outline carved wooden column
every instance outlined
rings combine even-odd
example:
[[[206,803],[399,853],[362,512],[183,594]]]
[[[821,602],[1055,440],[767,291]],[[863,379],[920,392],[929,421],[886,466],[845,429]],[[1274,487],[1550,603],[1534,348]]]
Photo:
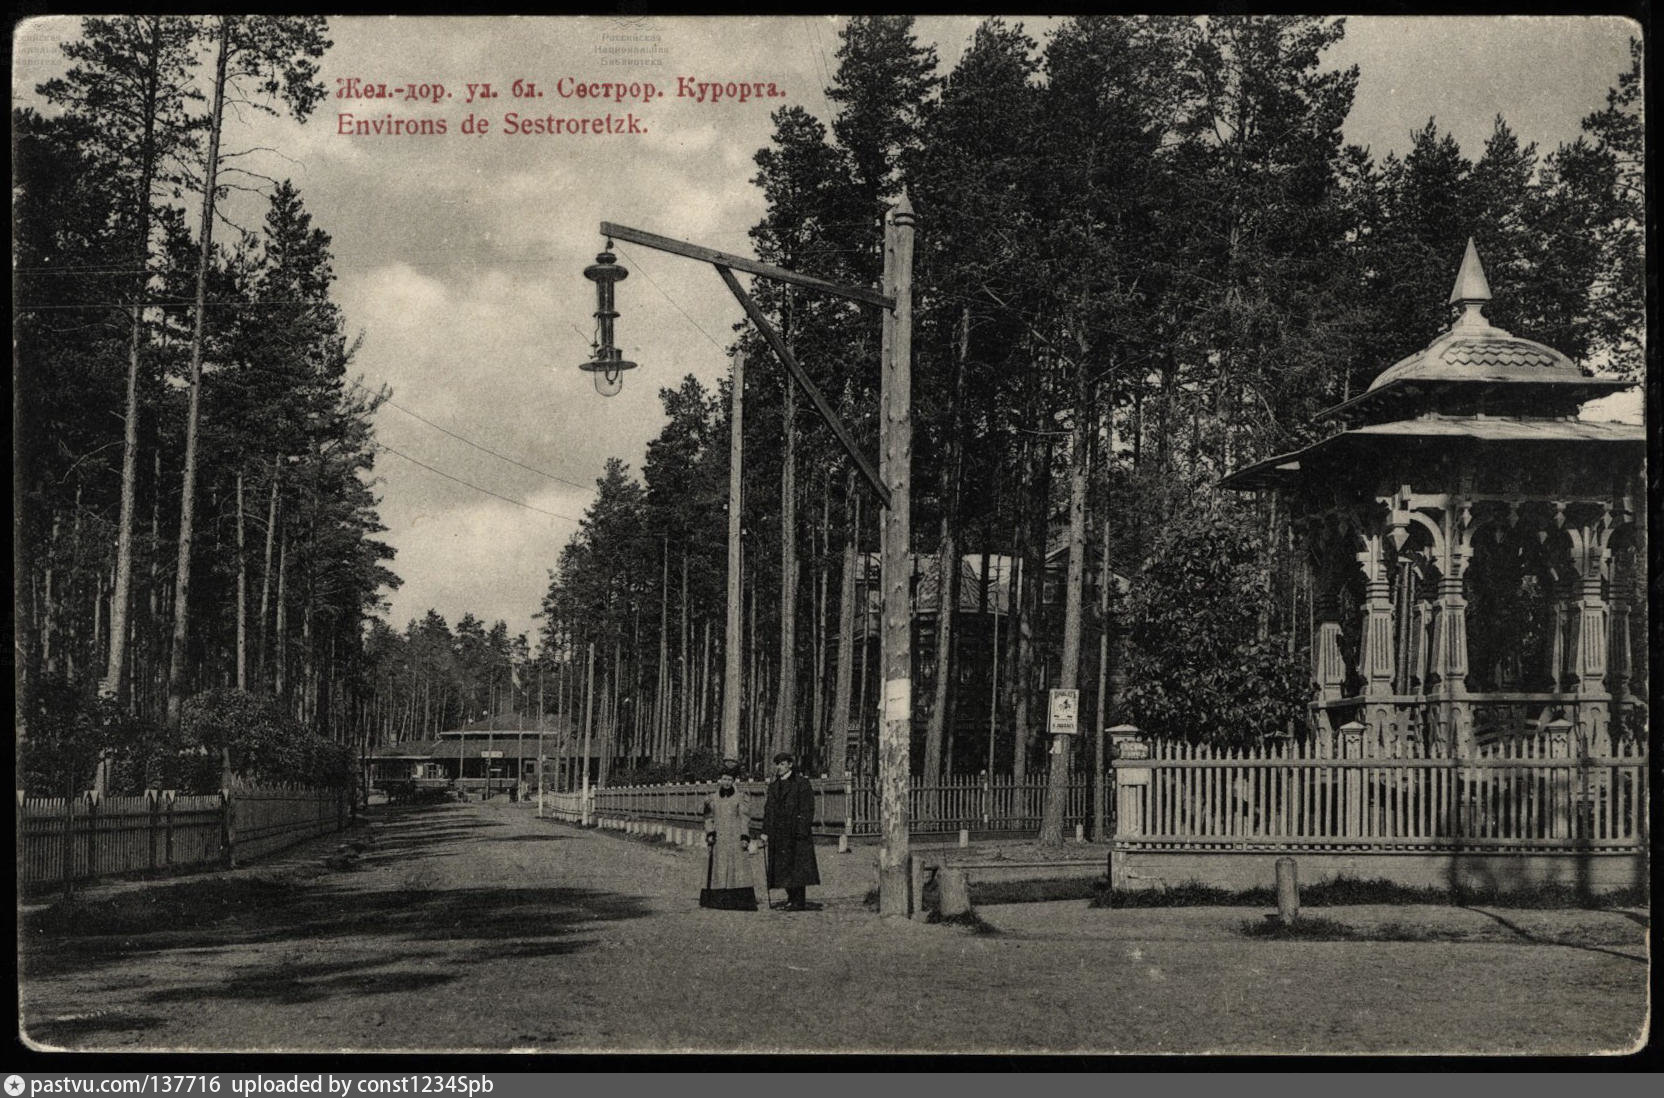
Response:
[[[1314,600],[1317,623],[1312,648],[1313,674],[1319,700],[1326,701],[1336,700],[1344,696],[1346,669],[1340,645],[1342,633],[1340,592],[1331,572],[1322,578],[1322,584]]]
[[[1314,623],[1310,652],[1312,681],[1314,685],[1315,727],[1333,744],[1335,728],[1330,710],[1320,704],[1345,697],[1347,671],[1342,649],[1342,579],[1346,566],[1344,532],[1337,536],[1333,527],[1315,521],[1308,532],[1309,554],[1307,562],[1311,584]]]
[[[1465,756],[1473,752],[1471,703],[1467,701],[1468,659],[1465,576],[1472,553],[1470,535],[1471,513],[1465,504],[1458,513],[1447,514],[1443,530],[1444,552],[1436,596],[1438,612],[1430,661],[1430,675],[1436,674],[1439,680],[1435,719],[1443,746]]]
[[[1389,739],[1396,731],[1396,708],[1392,701],[1395,660],[1393,620],[1385,536],[1378,534],[1364,536],[1365,548],[1355,556],[1365,576],[1365,596],[1360,645],[1360,665],[1364,680],[1363,693],[1366,702],[1363,720],[1373,738],[1379,741]]]
[[[1612,558],[1608,599],[1609,605],[1610,634],[1608,643],[1609,687],[1613,709],[1612,720],[1617,720],[1619,710],[1628,703],[1632,670],[1631,634],[1631,608],[1637,593],[1636,578],[1638,558],[1633,548],[1625,548]]]
[[[1606,547],[1610,532],[1610,516],[1604,516],[1597,522],[1572,531],[1573,563],[1578,575],[1577,585],[1579,597],[1575,604],[1573,652],[1578,733],[1589,750],[1604,752],[1608,741],[1611,696],[1607,690],[1607,643],[1610,627],[1607,602],[1603,591],[1610,555]]]

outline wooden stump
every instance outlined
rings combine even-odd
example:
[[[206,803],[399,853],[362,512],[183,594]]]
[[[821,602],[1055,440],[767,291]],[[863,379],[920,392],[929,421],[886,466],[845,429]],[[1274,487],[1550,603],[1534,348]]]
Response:
[[[969,893],[967,873],[962,869],[948,866],[938,870],[940,897],[940,915],[944,918],[971,913],[972,909]]]

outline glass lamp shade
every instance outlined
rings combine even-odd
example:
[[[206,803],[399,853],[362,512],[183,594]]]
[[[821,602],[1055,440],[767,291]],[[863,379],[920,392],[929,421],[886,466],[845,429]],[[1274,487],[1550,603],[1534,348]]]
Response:
[[[592,376],[595,389],[601,396],[610,397],[618,394],[622,388],[622,371],[612,370],[614,371],[593,371]]]

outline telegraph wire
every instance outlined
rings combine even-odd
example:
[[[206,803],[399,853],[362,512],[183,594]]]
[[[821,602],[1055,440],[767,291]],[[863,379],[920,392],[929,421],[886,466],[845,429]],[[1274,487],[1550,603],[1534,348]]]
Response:
[[[371,444],[378,450],[393,454],[453,482],[492,497],[541,514],[576,523],[582,523],[582,519],[544,509],[500,494],[447,473],[378,441]]]
[[[395,402],[389,398],[383,398],[382,402],[436,429],[445,434],[474,448],[518,467],[564,484],[586,491],[592,490],[594,485],[587,485],[577,481],[533,467],[472,440],[437,423]],[[351,386],[367,394],[377,395],[357,381],[348,381]]]
[[[644,265],[621,245],[616,245],[625,256],[648,280],[650,284],[698,330],[720,351],[726,354],[726,348],[698,323],[653,277]]]

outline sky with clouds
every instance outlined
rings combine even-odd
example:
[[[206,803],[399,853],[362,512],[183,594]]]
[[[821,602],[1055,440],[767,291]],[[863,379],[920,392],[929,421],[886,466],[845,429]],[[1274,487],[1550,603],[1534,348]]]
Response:
[[[627,245],[616,250],[632,274],[619,290],[619,345],[639,364],[616,398],[600,398],[575,365],[588,358],[595,294],[580,272],[604,243],[596,228],[605,219],[749,255],[748,229],[763,214],[751,157],[768,142],[772,109],[797,103],[827,121],[839,18],[707,18],[359,17],[332,19],[321,74],[330,96],[305,124],[255,115],[227,119],[226,147],[275,149],[249,159],[266,175],[293,178],[317,224],[332,235],[339,301],[351,333],[364,336],[353,370],[367,387],[390,386],[393,400],[377,414],[379,507],[404,585],[391,595],[387,617],[396,627],[434,607],[453,624],[465,611],[528,633],[560,548],[573,533],[607,457],[617,455],[636,468],[663,419],[656,392],[690,372],[714,387],[739,309],[709,266]],[[1362,70],[1347,137],[1380,155],[1402,150],[1431,116],[1476,157],[1498,114],[1544,153],[1573,138],[1627,63],[1634,23],[1612,18],[1352,18],[1330,61]],[[610,105],[613,116],[633,115],[644,134],[506,134],[506,115],[580,117],[608,112],[604,104],[559,95],[562,80],[652,82],[662,98]],[[76,19],[46,18],[23,24],[14,38],[14,103],[34,103],[33,85],[63,70],[56,44],[75,34]],[[786,98],[702,102],[675,96],[678,76],[705,82],[772,81]],[[347,78],[394,87],[439,83],[451,94],[438,104],[334,97]],[[963,52],[977,19],[929,16],[918,21],[919,38],[935,44],[945,72]],[[343,112],[360,120],[445,119],[444,136],[358,136],[340,133]],[[468,85],[489,82],[499,98],[467,104]],[[258,225],[262,210],[246,202],[231,215],[246,227]],[[487,135],[460,132],[470,113],[494,121]],[[537,83],[542,99],[513,99],[516,79]],[[1031,35],[1043,40],[1051,21],[1023,19]]]

